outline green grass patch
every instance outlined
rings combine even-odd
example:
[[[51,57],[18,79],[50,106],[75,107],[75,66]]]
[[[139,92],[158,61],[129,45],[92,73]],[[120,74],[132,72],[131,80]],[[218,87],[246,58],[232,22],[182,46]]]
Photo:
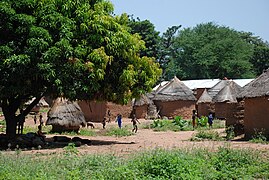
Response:
[[[153,120],[152,123],[145,125],[141,128],[148,129],[152,129],[155,131],[188,131],[193,130],[192,123],[192,121],[190,120],[183,120],[181,117],[177,116],[172,120],[168,120],[160,119]],[[205,121],[207,122],[207,118],[202,118],[197,124],[196,122],[197,126],[196,125],[195,129],[200,130],[206,130],[209,128],[207,124]],[[225,126],[225,121],[218,120],[214,120],[213,124],[212,129],[217,129],[226,127]]]
[[[191,139],[191,141],[195,141],[210,140],[217,141],[224,140],[217,131],[209,130],[199,130]]]
[[[71,144],[64,149],[65,153],[58,155],[53,154],[49,155],[35,154],[37,155],[22,155],[20,152],[11,154],[0,153],[0,179],[60,179],[102,179],[115,180],[126,179],[130,180],[139,179],[213,179],[269,179],[269,162],[268,155],[259,151],[234,149],[223,147],[214,152],[204,149],[172,150],[168,150],[158,149],[150,151],[133,154],[126,158],[121,158],[111,155],[79,155],[75,146]]]
[[[132,133],[129,129],[123,128],[117,128],[111,127],[113,128],[110,128],[106,130],[104,135],[109,136],[118,136],[116,137],[130,136],[134,134],[135,133]]]

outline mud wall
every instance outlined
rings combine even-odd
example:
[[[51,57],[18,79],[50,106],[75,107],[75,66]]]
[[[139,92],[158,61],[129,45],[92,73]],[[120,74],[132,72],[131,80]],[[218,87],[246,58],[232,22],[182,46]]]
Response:
[[[141,106],[135,106],[135,112],[136,118],[146,118],[147,117],[148,105],[143,105]]]
[[[258,98],[253,98],[245,99],[245,105],[244,118],[244,122],[245,134],[246,138],[251,138],[254,134],[255,136],[255,131],[258,132],[262,132],[262,130],[267,137],[269,134],[269,102],[268,97],[260,97]]]
[[[192,110],[196,109],[195,108],[195,101],[189,101],[180,100],[176,101],[155,101],[154,102],[160,112],[159,113],[161,117],[165,116],[169,118],[173,118],[175,116],[180,116],[184,119],[191,119],[192,114]]]
[[[78,101],[78,105],[79,105],[85,117],[86,122],[102,122],[105,116],[106,116],[107,108],[107,104],[106,102],[92,101]]]

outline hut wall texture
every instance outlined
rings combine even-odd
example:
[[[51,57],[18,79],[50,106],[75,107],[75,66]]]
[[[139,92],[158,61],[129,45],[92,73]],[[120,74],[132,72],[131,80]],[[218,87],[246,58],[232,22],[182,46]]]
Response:
[[[198,116],[199,117],[204,116],[208,116],[210,111],[211,112],[212,112],[211,107],[211,103],[199,103],[197,108]]]
[[[121,105],[110,102],[107,103],[107,108],[110,109],[111,115],[112,120],[114,120],[118,113],[119,115],[119,113],[123,116],[121,117],[128,118],[129,118],[131,114],[133,106],[132,108],[132,102],[130,102],[126,105]]]
[[[148,105],[144,104],[146,105],[138,106],[135,107],[135,112],[136,118],[146,118],[147,117]]]
[[[159,112],[160,116],[164,116],[173,118],[175,116],[180,116],[184,119],[191,119],[192,115],[192,112],[195,108],[195,101],[191,101],[179,100],[177,101],[154,101],[157,108],[157,109],[161,111]]]
[[[78,103],[85,117],[86,122],[102,122],[105,116],[106,116],[107,108],[106,102],[88,101],[78,101]]]
[[[255,131],[258,132],[264,132],[266,136],[269,136],[269,120],[268,116],[269,112],[269,102],[268,97],[261,97],[257,98],[253,98],[245,99],[245,103],[244,120],[245,137],[247,138],[251,138],[254,134],[255,136]]]
[[[233,110],[233,117],[232,115],[226,119],[225,125],[226,127],[233,126],[234,130],[236,136],[243,134],[244,134],[244,119],[243,121],[244,115],[244,101],[240,101],[239,103],[236,103],[236,105],[234,109]]]
[[[220,118],[220,119],[224,118],[228,119],[229,118],[233,118],[234,116],[234,112],[236,108],[237,103],[228,103],[224,102],[220,103],[218,102],[216,103],[215,104],[215,114],[216,118]]]

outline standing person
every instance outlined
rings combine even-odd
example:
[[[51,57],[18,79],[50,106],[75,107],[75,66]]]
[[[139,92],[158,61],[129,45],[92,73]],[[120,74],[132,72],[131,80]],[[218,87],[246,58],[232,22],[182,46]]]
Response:
[[[36,125],[37,120],[36,113],[34,116],[34,122]]]
[[[39,119],[40,124],[42,127],[44,123],[42,114],[40,114]]]
[[[214,116],[213,118],[213,113],[211,111],[208,116],[208,120],[209,128],[212,128],[213,120]]]
[[[42,126],[40,125],[38,125],[38,127],[37,136],[41,138],[43,142],[44,140],[45,142],[45,137],[47,137],[43,134],[42,130]]]
[[[108,123],[112,122],[111,121],[111,112],[109,108],[107,112],[108,118]]]
[[[118,123],[118,127],[121,128],[122,126],[122,115],[120,114],[118,114],[116,118],[116,122]]]
[[[106,123],[106,118],[105,116],[102,122],[103,128],[104,129],[105,129]]]
[[[195,129],[196,123],[196,119],[197,115],[196,110],[191,111],[193,112],[192,115],[192,121],[193,131]]]
[[[140,123],[136,117],[134,113],[132,116],[131,122],[133,123],[133,127],[132,132],[135,132],[136,133],[138,129],[137,123],[139,123],[140,125]]]

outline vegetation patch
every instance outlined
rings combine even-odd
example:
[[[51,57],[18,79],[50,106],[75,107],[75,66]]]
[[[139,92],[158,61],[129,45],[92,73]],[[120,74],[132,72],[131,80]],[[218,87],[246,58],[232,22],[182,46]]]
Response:
[[[41,154],[29,155],[23,155],[19,152],[14,152],[14,154],[8,154],[0,153],[0,179],[109,179],[161,179],[269,179],[269,174],[268,170],[269,166],[269,158],[263,153],[258,151],[231,149],[226,147],[222,147],[213,152],[205,149],[169,150],[157,149],[139,153],[133,156],[133,154],[126,158],[121,158],[111,155],[83,155],[79,154],[74,145],[70,144],[65,149],[65,153],[58,155],[53,154],[45,156]]]
[[[191,141],[195,141],[210,140],[217,141],[224,140],[217,131],[209,130],[199,130],[191,139]]]

